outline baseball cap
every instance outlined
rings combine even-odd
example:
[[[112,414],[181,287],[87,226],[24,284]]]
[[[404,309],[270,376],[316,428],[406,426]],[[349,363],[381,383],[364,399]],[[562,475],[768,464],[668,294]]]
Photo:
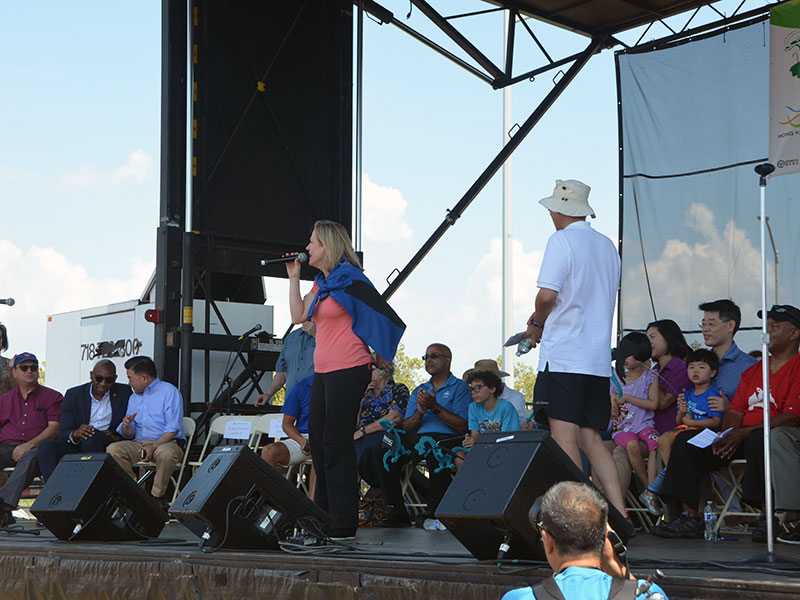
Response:
[[[796,328],[800,329],[800,309],[797,308],[791,305],[774,305],[767,311],[767,317],[777,321],[787,321],[793,324]],[[760,309],[756,314],[760,319],[762,316],[762,312]]]
[[[38,364],[38,358],[33,354],[28,352],[24,352],[16,355],[14,360],[13,367],[16,367],[23,362],[28,361],[32,361]]]

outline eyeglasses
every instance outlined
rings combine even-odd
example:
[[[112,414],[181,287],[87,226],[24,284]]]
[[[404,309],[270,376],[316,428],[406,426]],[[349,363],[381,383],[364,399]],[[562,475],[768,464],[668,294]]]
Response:
[[[29,371],[34,372],[38,372],[38,364],[34,364],[32,365],[20,365],[17,367],[20,371],[25,372]]]
[[[104,380],[107,384],[112,385],[113,385],[116,379],[116,377],[103,377],[98,375],[94,375],[94,379],[96,383],[100,384],[104,382]]]
[[[730,321],[730,319],[719,320],[715,319],[709,320],[704,320],[698,325],[700,329],[707,328],[712,328],[716,327],[721,324]]]
[[[445,354],[437,352],[431,352],[433,353],[426,354],[421,357],[422,359],[423,360],[443,358],[449,358],[449,356],[445,355]]]
[[[478,392],[483,388],[488,386],[485,384],[480,383],[473,386],[470,386],[469,388],[471,392],[476,393]]]

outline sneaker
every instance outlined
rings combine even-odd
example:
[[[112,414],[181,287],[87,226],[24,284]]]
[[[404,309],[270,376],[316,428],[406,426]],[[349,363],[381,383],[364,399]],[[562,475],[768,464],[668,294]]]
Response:
[[[796,545],[800,545],[800,522],[787,532],[783,533],[777,537],[777,541],[783,543]]]
[[[411,525],[411,521],[407,511],[404,507],[398,507],[392,509],[386,516],[376,522],[374,526],[378,527],[395,528],[408,527]]]
[[[671,522],[655,526],[650,531],[651,534],[661,537],[673,539],[681,538],[692,539],[698,539],[703,537],[704,527],[702,521],[696,518],[691,517],[686,514],[684,514]]]
[[[656,496],[651,496],[647,494],[647,490],[644,490],[639,496],[639,500],[647,512],[659,518],[664,512],[661,504],[659,500]]]
[[[356,535],[357,528],[341,528],[337,529],[330,529],[329,539],[336,541],[352,540],[355,539]]]
[[[758,520],[754,529],[753,529],[751,541],[755,543],[767,543],[767,525],[766,516],[763,512]],[[773,541],[775,538],[779,530],[779,523],[777,517],[773,516]]]

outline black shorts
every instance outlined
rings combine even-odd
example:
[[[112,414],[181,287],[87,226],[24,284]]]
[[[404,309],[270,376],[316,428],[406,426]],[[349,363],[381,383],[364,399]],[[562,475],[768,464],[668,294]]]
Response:
[[[547,424],[549,418],[576,424],[581,427],[588,427],[600,430],[607,430],[611,412],[609,378],[590,375],[549,371],[549,364],[544,371],[538,373],[534,389],[533,407],[534,415],[538,423]]]

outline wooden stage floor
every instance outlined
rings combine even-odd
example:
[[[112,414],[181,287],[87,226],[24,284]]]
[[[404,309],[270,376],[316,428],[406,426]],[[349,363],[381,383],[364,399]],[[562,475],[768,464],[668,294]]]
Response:
[[[259,551],[235,551],[201,552],[197,538],[179,524],[171,521],[157,541],[116,543],[92,542],[62,542],[29,521],[20,521],[23,531],[39,531],[39,536],[0,534],[0,599],[101,598],[153,600],[179,598],[209,599],[266,597],[279,599],[346,598],[415,599],[499,599],[506,590],[534,583],[550,573],[545,564],[514,564],[498,568],[495,563],[476,561],[448,531],[361,528],[350,549],[338,548],[312,554]],[[759,596],[759,600],[800,598],[800,546],[775,545],[775,554],[795,559],[795,566],[740,564],[741,559],[766,554],[766,545],[752,543],[746,535],[739,540],[711,543],[700,540],[663,540],[640,532],[628,544],[632,570],[642,577],[659,568],[667,575],[661,584],[673,600],[685,598],[715,599]]]

